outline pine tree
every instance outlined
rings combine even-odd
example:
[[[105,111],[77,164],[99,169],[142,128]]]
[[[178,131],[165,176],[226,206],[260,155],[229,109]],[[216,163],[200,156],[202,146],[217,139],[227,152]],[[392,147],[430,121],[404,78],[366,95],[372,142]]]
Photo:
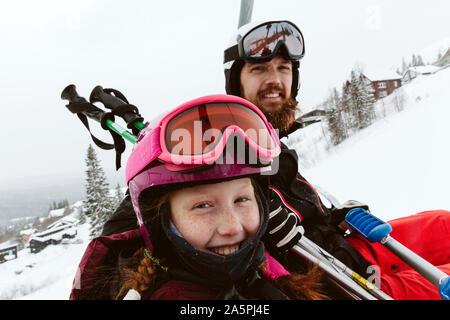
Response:
[[[347,132],[344,117],[344,112],[342,106],[342,101],[336,88],[333,88],[332,92],[331,92],[326,104],[328,107],[327,123],[331,141],[333,145],[337,145],[347,138]]]
[[[375,92],[369,79],[365,77],[361,71],[357,68],[356,68],[351,71],[350,80],[344,84],[340,101],[342,113],[342,121],[345,125],[345,136],[347,137],[355,132],[369,126],[374,121],[375,117],[374,105],[375,101],[374,92]]]
[[[357,84],[357,100],[358,118],[359,128],[357,129],[362,129],[367,127],[373,122],[375,117],[374,106],[375,101],[374,94],[374,90],[369,79],[368,79],[362,74],[360,74]]]
[[[90,236],[93,238],[100,235],[104,224],[110,216],[115,208],[115,202],[109,194],[109,188],[104,171],[100,164],[95,151],[91,144],[89,145],[85,161],[87,169],[86,170],[86,198],[84,201],[84,213],[89,220],[91,225],[90,232]]]
[[[351,77],[350,81],[347,86],[346,91],[347,98],[346,99],[347,107],[346,105],[347,112],[348,122],[347,120],[349,130],[354,132],[358,130],[360,126],[359,121],[359,99],[358,95],[359,95],[358,91],[359,81],[358,72],[355,70],[351,70]]]
[[[352,127],[354,127],[354,121],[351,110],[353,109],[352,105],[351,94],[351,84],[349,81],[345,81],[347,82],[343,85],[341,98],[341,102],[342,118],[344,126],[346,130],[346,136],[350,135],[352,131]]]
[[[401,73],[402,75],[405,74],[405,73],[408,69],[408,65],[406,63],[404,58],[402,58],[402,68]]]
[[[125,196],[126,195],[122,192],[121,187],[119,183],[117,183],[115,191],[115,208],[117,208],[124,198]]]
[[[425,64],[423,60],[422,56],[418,55],[417,58],[417,66],[424,66]]]
[[[422,57],[419,55],[416,56],[414,53],[412,56],[412,60],[410,64],[410,66],[414,67],[417,66],[424,66],[425,64]]]
[[[413,66],[411,67],[417,66],[417,59],[414,53],[412,56],[411,66]]]

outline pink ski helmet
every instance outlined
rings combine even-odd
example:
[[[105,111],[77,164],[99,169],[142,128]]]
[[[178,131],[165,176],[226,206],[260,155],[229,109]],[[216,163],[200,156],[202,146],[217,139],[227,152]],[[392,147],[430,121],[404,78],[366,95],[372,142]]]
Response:
[[[255,175],[267,175],[274,174],[272,166],[276,158],[280,153],[280,142],[276,132],[260,110],[250,102],[237,96],[223,95],[209,95],[189,101],[148,123],[141,132],[126,165],[126,180],[134,210],[136,214],[140,229],[147,247],[153,251],[149,236],[145,227],[139,204],[139,197],[143,190],[160,186],[175,185],[183,186],[188,183],[226,179]],[[236,151],[236,148],[225,148],[232,137],[236,137],[245,142],[246,150],[237,148],[237,153],[251,150],[255,156],[257,161],[244,162],[238,160],[239,153],[228,156],[230,150]]]

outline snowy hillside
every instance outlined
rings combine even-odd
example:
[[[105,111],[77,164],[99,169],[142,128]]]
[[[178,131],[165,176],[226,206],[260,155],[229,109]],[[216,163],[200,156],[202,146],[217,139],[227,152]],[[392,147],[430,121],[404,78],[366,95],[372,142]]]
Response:
[[[50,245],[38,253],[31,253],[29,247],[18,251],[18,258],[4,263],[0,264],[0,277],[1,281],[0,294],[0,300],[18,299],[35,300],[67,300],[71,291],[72,283],[76,270],[89,241],[89,224],[78,226],[77,235],[74,239],[65,239],[60,245]]]
[[[393,113],[348,139],[336,148],[326,151],[327,143],[322,132],[322,124],[316,124],[307,128],[288,141],[289,145],[297,149],[302,166],[299,170],[310,182],[323,188],[343,202],[350,199],[366,202],[374,214],[384,219],[390,219],[432,209],[450,209],[450,199],[448,184],[450,180],[450,150],[449,146],[450,130],[448,123],[450,116],[450,67],[432,75],[419,77],[401,88],[397,93],[404,98],[404,111],[394,113],[396,94],[389,96],[377,102],[377,113]]]
[[[450,150],[449,146],[450,130],[448,123],[450,116],[450,91],[448,87],[450,80],[450,68],[429,76],[423,76],[404,86],[397,94],[403,92],[405,110],[401,112],[394,112],[396,96],[392,95],[377,103],[377,113],[391,114],[346,141],[331,151],[327,151],[328,144],[324,137],[321,124],[314,124],[298,132],[286,142],[295,147],[300,155],[301,165],[300,171],[312,184],[320,186],[342,201],[354,199],[368,203],[373,213],[383,219],[391,219],[412,214],[423,210],[438,209],[450,209],[450,200],[448,184],[450,180]],[[72,283],[77,267],[89,241],[88,225],[79,226],[77,237],[57,245],[50,245],[37,254],[32,254],[28,248],[19,251],[17,259],[0,264],[0,299],[68,299]]]
[[[425,63],[432,63],[436,61],[438,56],[438,54],[443,55],[447,52],[446,51],[450,48],[450,37],[446,38],[431,44],[425,48],[424,48],[418,52],[414,53],[417,55],[420,55],[423,59]],[[412,54],[411,52],[410,57]]]

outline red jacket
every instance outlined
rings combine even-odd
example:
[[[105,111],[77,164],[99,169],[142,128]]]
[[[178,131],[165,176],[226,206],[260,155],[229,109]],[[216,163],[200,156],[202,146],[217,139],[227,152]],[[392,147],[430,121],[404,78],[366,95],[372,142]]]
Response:
[[[420,256],[446,273],[450,275],[450,212],[443,210],[421,212],[421,213],[389,221],[392,228],[391,236],[396,240]],[[347,241],[352,245],[371,263],[379,268],[379,278],[382,290],[397,300],[442,300],[436,287],[395,255],[380,243],[369,243],[361,235],[352,235]]]

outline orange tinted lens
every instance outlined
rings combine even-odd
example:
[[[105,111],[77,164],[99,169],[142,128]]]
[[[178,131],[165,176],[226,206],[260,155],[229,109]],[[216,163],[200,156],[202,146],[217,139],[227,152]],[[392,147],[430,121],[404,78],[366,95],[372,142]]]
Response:
[[[214,148],[222,136],[223,129],[231,125],[235,125],[241,128],[248,136],[253,141],[263,148],[268,149],[274,148],[275,144],[263,120],[254,111],[247,107],[236,103],[212,103],[196,106],[184,111],[175,117],[168,123],[165,134],[166,147],[171,153],[179,155],[197,155],[206,153]]]

